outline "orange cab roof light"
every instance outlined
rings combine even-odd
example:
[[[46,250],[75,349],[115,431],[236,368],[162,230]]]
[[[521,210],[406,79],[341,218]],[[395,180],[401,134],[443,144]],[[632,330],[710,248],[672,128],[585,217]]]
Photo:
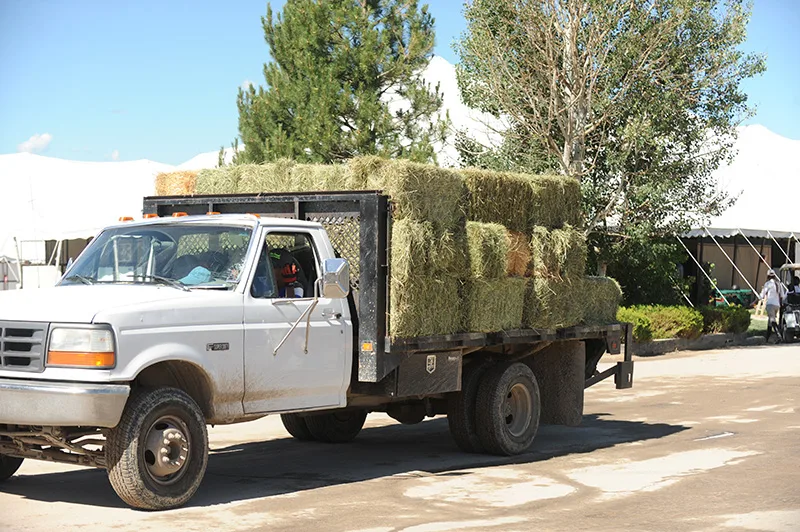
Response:
[[[258,218],[262,217],[258,214],[254,213],[246,213],[249,215],[253,216],[257,218]]]
[[[133,217],[127,216],[123,216],[119,218],[119,222],[126,222],[133,221],[134,219]]]
[[[185,212],[176,212],[172,214],[172,217],[184,217],[189,215]]]
[[[222,213],[215,211],[210,211],[205,214],[207,215],[219,215]]]
[[[159,217],[158,214],[154,213],[147,213],[143,215],[143,218],[146,219],[158,218]]]

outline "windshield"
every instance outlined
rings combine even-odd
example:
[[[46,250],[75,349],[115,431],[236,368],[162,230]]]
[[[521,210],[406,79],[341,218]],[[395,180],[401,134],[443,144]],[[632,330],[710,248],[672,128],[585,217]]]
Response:
[[[205,223],[176,223],[113,228],[103,231],[81,255],[59,284],[118,284],[143,283],[169,285],[184,290],[192,288],[233,289],[239,283],[242,268],[252,235],[252,229],[244,226],[213,225]]]

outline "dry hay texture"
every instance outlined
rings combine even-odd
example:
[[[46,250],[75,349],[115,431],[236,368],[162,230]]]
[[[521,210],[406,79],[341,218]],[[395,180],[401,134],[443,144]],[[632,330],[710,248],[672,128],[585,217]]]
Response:
[[[420,274],[403,278],[393,275],[390,281],[390,337],[399,338],[447,334],[462,330],[463,315],[460,291],[461,283],[458,279],[444,275],[430,275]]]
[[[585,319],[590,322],[605,322],[619,302],[618,286],[611,280],[583,280],[586,258],[585,238],[575,227],[582,223],[580,187],[576,180],[559,176],[538,176],[470,169],[456,171],[410,162],[363,155],[343,165],[312,165],[283,160],[260,165],[229,166],[210,170],[162,174],[156,179],[158,195],[300,192],[351,190],[380,190],[391,197],[393,213],[390,294],[390,336],[408,337],[455,333],[460,331],[491,332],[523,326],[549,329],[574,325]],[[589,304],[584,318],[583,308]]]
[[[157,174],[155,180],[155,192],[157,196],[190,195],[195,193],[198,172],[194,171],[177,171]]]
[[[493,224],[477,222],[467,222],[466,229],[471,277],[477,279],[499,279],[506,276],[510,242],[508,232],[505,227],[499,224]]]
[[[536,277],[527,280],[527,287],[525,299],[523,318],[523,326],[527,328],[552,330],[577,325],[582,321],[584,304],[582,291],[583,285],[582,279],[572,280],[559,280]]]
[[[466,240],[462,232],[437,232],[431,222],[420,222],[412,220],[399,220],[392,223],[391,244],[391,276],[402,281],[414,276],[421,276],[442,273],[456,277],[463,276],[468,264]]]
[[[565,224],[580,225],[582,219],[580,186],[577,180],[562,176],[539,176],[475,169],[465,169],[460,171],[465,181],[469,194],[469,219],[477,221],[502,224],[511,231],[527,233],[536,225],[550,228],[557,228]]]
[[[616,317],[619,305],[622,299],[622,291],[616,280],[606,277],[599,277],[587,276],[583,282],[583,295],[582,300],[584,304],[584,310],[583,323],[590,325],[600,325],[616,323],[617,319]]]
[[[464,326],[467,331],[488,333],[520,328],[522,324],[525,301],[527,279],[508,277],[503,279],[489,280],[473,279],[465,283],[464,288],[465,321]]]
[[[541,226],[534,227],[531,241],[532,259],[532,268],[535,276],[561,280],[574,280],[582,278],[585,273],[587,250],[585,237],[582,232],[566,224],[562,229],[549,230]]]
[[[507,261],[507,272],[509,276],[528,276],[532,273],[531,268],[532,254],[530,237],[525,233],[509,231],[509,247]]]

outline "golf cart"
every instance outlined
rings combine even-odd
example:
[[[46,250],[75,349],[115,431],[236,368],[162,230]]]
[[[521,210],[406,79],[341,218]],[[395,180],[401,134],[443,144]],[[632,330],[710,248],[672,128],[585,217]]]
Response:
[[[789,293],[785,303],[782,307],[781,312],[781,319],[780,323],[784,342],[790,342],[800,335],[800,294]],[[791,289],[794,277],[800,276],[800,264],[797,263],[793,264],[786,264],[781,267],[779,275],[782,283],[787,287]]]

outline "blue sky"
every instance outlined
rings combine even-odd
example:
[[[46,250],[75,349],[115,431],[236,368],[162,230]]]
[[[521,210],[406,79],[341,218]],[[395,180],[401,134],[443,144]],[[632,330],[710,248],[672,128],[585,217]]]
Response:
[[[229,145],[237,131],[236,93],[239,86],[247,80],[263,83],[262,64],[269,58],[260,23],[267,2],[260,0],[239,0],[231,2],[140,0],[133,2],[88,1],[0,0],[0,153],[15,153],[23,143],[45,155],[78,160],[132,160],[144,158],[178,165],[197,154]],[[749,123],[759,123],[784,136],[800,140],[800,2],[793,0],[755,0],[746,50],[768,53],[768,71],[762,77],[746,82],[745,87],[759,114]],[[457,61],[450,45],[464,27],[460,0],[428,0],[437,23],[437,53],[451,62]],[[276,9],[283,3],[272,2]]]

